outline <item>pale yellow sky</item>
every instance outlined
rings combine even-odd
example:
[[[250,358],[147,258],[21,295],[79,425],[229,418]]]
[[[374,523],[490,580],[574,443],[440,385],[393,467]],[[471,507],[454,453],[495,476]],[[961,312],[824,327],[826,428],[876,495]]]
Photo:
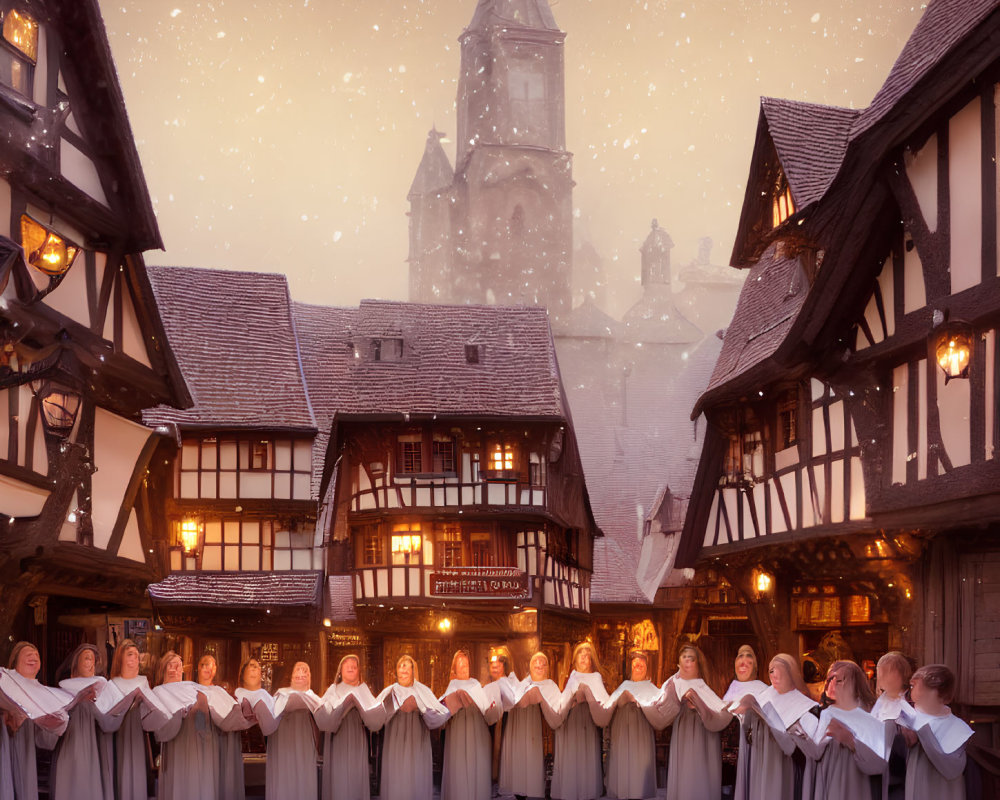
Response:
[[[101,3],[138,148],[167,250],[147,255],[148,263],[287,272],[295,300],[339,305],[356,304],[361,297],[406,298],[407,193],[432,124],[453,138],[459,55],[457,37],[471,18],[476,0],[167,0],[109,0]],[[558,0],[550,5],[565,33],[567,146],[574,155],[576,246],[588,238],[602,256],[616,292],[610,311],[622,311],[638,286],[638,249],[654,216],[675,240],[674,262],[685,263],[694,257],[699,236],[714,238],[713,262],[727,262],[743,195],[761,94],[861,108],[871,100],[923,10],[918,0]]]

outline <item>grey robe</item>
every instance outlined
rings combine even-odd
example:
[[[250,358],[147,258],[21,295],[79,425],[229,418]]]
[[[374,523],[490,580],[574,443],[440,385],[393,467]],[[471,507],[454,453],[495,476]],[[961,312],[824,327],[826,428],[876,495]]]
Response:
[[[907,759],[905,786],[905,800],[965,800],[966,796],[964,778],[966,759],[964,745],[951,753],[944,753],[927,725],[917,731],[918,741],[910,750]]]

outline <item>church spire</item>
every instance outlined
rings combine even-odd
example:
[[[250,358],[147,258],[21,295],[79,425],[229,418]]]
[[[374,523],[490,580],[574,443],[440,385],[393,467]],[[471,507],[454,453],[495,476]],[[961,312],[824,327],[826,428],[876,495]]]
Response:
[[[547,0],[479,0],[471,22],[466,30],[486,30],[493,24],[531,28],[538,28],[556,31],[559,30]]]

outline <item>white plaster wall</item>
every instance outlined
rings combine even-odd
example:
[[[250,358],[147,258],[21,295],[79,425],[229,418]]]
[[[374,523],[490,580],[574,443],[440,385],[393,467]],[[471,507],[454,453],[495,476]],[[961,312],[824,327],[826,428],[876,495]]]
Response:
[[[904,285],[903,289],[904,301],[904,313],[909,313],[924,307],[926,303],[926,289],[924,281],[922,262],[915,246],[908,250],[904,246]]]
[[[909,376],[907,364],[901,364],[893,369],[893,431],[892,454],[892,483],[906,484],[906,466],[911,456],[916,457],[915,453],[910,453],[908,445],[908,410]]]
[[[970,403],[971,389],[970,381],[960,379],[952,380],[946,386],[943,370],[935,369],[937,381],[937,400],[942,438],[945,450],[954,468],[971,464],[971,438],[970,419],[971,407]]]
[[[937,169],[938,143],[936,134],[930,137],[922,149],[916,152],[906,151],[905,156],[906,173],[917,198],[924,221],[931,233],[936,231],[938,211],[937,191],[938,173]]]
[[[866,518],[866,497],[864,479],[862,468],[862,463],[860,457],[853,457],[851,460],[851,486],[850,509],[849,514],[851,520],[861,520]]]
[[[981,280],[982,214],[982,190],[981,167],[982,128],[980,99],[975,98],[949,121],[949,170],[951,234],[950,239],[951,290],[953,294],[979,284]]]
[[[94,545],[102,550],[106,548],[140,452],[153,431],[98,407],[95,416],[95,444],[94,463],[97,469],[92,478],[92,520],[94,532]]]
[[[60,165],[62,175],[86,194],[103,205],[109,206],[101,183],[98,171],[92,160],[72,144],[65,139],[60,139]]]

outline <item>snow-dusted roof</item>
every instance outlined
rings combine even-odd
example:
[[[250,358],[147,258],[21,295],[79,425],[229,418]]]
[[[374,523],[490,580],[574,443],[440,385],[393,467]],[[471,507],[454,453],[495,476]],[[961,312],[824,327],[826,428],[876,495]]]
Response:
[[[147,267],[165,329],[195,404],[184,411],[160,405],[143,413],[144,421],[150,425],[175,423],[183,427],[313,430],[315,423],[307,397],[291,315],[291,304],[285,275],[178,267]]]

